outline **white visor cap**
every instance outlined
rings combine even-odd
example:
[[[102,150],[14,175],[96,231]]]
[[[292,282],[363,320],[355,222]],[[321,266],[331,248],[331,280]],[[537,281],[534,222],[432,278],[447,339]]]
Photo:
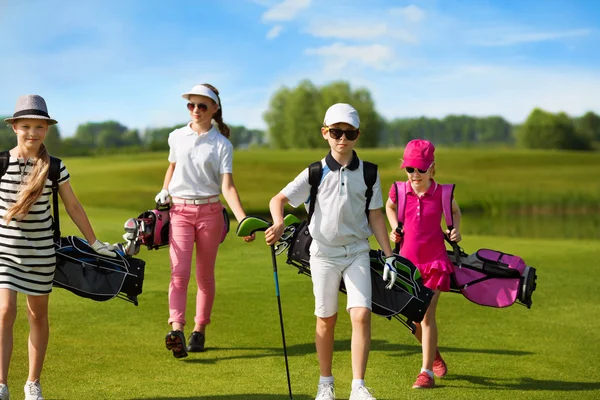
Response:
[[[345,103],[338,103],[331,106],[327,111],[325,115],[324,122],[324,126],[329,126],[338,123],[346,123],[358,129],[360,124],[360,119],[358,113],[356,109],[350,105]]]
[[[201,84],[194,86],[191,90],[181,95],[184,99],[189,100],[191,95],[196,95],[203,96],[211,98],[214,102],[220,106],[219,98],[214,91],[207,87]]]

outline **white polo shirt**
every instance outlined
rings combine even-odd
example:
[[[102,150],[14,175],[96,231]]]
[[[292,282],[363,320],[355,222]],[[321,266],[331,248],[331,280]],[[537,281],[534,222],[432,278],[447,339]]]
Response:
[[[232,173],[233,146],[227,138],[219,133],[215,127],[203,134],[197,134],[191,127],[191,123],[183,127],[175,130],[169,134],[168,143],[170,147],[168,161],[176,164],[173,175],[168,187],[169,192],[172,196],[186,198],[201,198],[219,195],[221,191],[221,182],[220,175],[227,173]]]
[[[365,211],[366,199],[365,193],[367,188],[364,180],[363,169],[363,162],[359,160],[355,152],[352,160],[348,166],[342,166],[333,158],[330,152],[322,161],[323,171],[315,205],[315,210],[309,226],[309,230],[314,240],[328,246],[346,246],[368,238],[372,234]],[[280,192],[288,198],[291,206],[296,207],[304,202],[308,211],[308,201],[310,194],[310,185],[308,181],[308,167],[291,182]],[[383,204],[379,174],[373,187],[373,195],[369,206],[370,210],[382,208]]]

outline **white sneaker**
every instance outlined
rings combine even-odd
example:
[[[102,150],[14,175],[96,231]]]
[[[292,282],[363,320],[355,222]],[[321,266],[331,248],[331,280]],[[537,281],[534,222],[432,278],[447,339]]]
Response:
[[[352,390],[350,395],[349,400],[376,400],[375,396],[374,398],[371,393],[372,389],[368,388],[365,386],[360,386]]]
[[[332,383],[320,383],[318,386],[318,391],[315,400],[335,400],[335,393],[334,384]]]
[[[0,384],[0,400],[9,400],[10,398],[8,387],[6,384]]]
[[[41,387],[39,382],[31,382],[27,381],[24,387],[25,396],[25,400],[43,400]]]

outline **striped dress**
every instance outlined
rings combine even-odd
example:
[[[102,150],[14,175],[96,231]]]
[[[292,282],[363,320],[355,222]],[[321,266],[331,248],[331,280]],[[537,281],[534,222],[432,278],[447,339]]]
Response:
[[[51,208],[51,181],[47,179],[43,194],[31,208],[28,214],[20,222],[14,219],[7,225],[4,219],[8,209],[16,202],[22,177],[26,180],[34,164],[31,160],[20,159],[11,156],[6,174],[0,178],[0,288],[5,288],[31,295],[42,295],[51,293],[56,261],[53,239]],[[59,185],[69,180],[69,174],[61,160]]]

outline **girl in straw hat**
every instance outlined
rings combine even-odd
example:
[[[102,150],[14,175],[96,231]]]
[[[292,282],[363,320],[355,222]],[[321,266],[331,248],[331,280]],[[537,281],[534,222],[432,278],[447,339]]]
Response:
[[[37,95],[25,95],[18,98],[13,117],[4,120],[11,125],[17,137],[17,146],[8,152],[8,167],[0,182],[0,285],[0,372],[0,400],[9,399],[7,382],[9,365],[13,347],[13,330],[17,309],[17,291],[27,295],[28,318],[30,327],[29,342],[29,369],[28,378],[24,388],[26,400],[43,400],[40,383],[40,377],[49,339],[48,302],[53,280],[56,259],[53,241],[53,223],[50,213],[51,182],[49,178],[50,156],[43,143],[50,126],[58,122],[49,116],[46,104],[43,98]],[[95,251],[106,256],[116,256],[106,244],[97,239],[83,208],[77,199],[69,183],[69,172],[60,160],[59,194],[68,214]]]

